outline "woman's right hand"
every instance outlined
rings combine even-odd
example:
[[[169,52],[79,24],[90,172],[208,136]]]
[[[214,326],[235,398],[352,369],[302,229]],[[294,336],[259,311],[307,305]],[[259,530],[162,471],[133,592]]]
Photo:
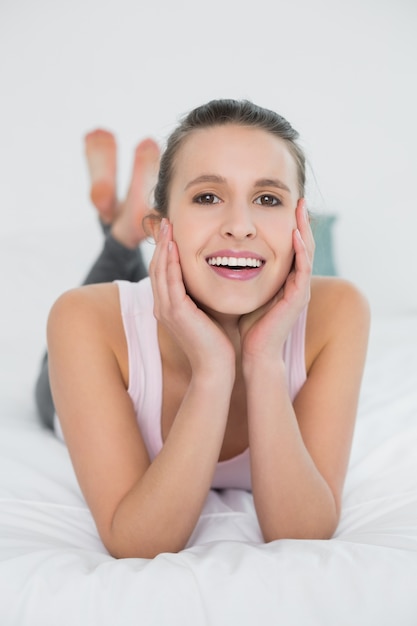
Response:
[[[154,254],[149,269],[154,298],[154,313],[156,318],[170,333],[188,358],[193,374],[198,372],[209,374],[214,372],[223,376],[226,370],[234,376],[235,368],[235,353],[232,344],[219,326],[206,313],[202,311],[188,295],[183,281],[177,246],[172,237],[172,226],[165,217],[162,221]]]

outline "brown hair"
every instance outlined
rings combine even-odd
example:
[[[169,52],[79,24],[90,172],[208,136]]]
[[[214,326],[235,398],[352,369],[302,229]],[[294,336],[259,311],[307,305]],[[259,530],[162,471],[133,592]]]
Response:
[[[240,101],[229,99],[213,100],[189,112],[170,136],[167,142],[166,148],[161,159],[158,180],[154,192],[155,208],[161,216],[167,216],[169,191],[174,169],[176,155],[185,141],[192,132],[199,129],[229,124],[255,127],[265,130],[281,139],[285,142],[297,165],[298,177],[298,188],[300,197],[304,196],[306,172],[304,152],[297,143],[299,135],[286,119],[273,111],[260,107],[247,100]]]

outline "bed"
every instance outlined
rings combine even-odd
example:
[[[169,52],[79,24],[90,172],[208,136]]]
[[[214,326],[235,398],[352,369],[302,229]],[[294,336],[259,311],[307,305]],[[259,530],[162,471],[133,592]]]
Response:
[[[0,263],[4,270],[0,363],[0,622],[1,626],[109,626],[120,625],[219,626],[244,625],[328,626],[417,626],[417,314],[374,318],[351,459],[344,492],[342,517],[334,538],[327,541],[280,540],[266,545],[262,542],[250,493],[233,490],[210,493],[200,520],[185,550],[177,554],[163,554],[152,560],[111,558],[102,544],[78,486],[65,446],[38,423],[33,402],[33,385],[43,347],[46,312],[55,296],[86,266],[91,254],[85,233],[78,238],[76,261],[70,248],[71,232],[51,238],[50,233],[21,232],[1,236]],[[56,273],[57,263],[66,269]]]

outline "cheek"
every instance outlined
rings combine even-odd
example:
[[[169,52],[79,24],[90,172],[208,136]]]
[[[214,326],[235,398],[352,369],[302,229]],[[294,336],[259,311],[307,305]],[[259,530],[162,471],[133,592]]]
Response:
[[[177,245],[179,256],[181,261],[185,260],[189,255],[191,251],[191,247],[192,235],[183,225],[177,222],[173,222],[173,239]]]
[[[275,277],[274,282],[281,284],[285,281],[294,264],[295,253],[293,245],[293,232],[296,227],[295,221],[287,220],[275,226],[273,239],[269,234],[268,240],[275,261],[274,264],[274,269]]]
[[[291,230],[288,237],[287,242],[287,248],[285,256],[288,273],[293,267],[293,266],[295,258],[295,251],[293,245],[293,230]]]
[[[263,235],[269,243],[270,246],[277,256],[284,257],[293,253],[293,232],[297,226],[295,219],[290,219],[277,219],[273,224],[269,223],[262,225],[262,231]]]
[[[196,267],[196,244],[190,232],[189,234],[182,229],[173,230],[173,239],[177,246],[180,265],[183,279],[186,286],[192,282]]]
[[[172,223],[173,240],[177,243],[180,260],[189,262],[196,259],[199,255],[200,250],[204,247],[207,241],[207,224],[194,216],[186,215],[184,216],[173,216],[171,223]]]

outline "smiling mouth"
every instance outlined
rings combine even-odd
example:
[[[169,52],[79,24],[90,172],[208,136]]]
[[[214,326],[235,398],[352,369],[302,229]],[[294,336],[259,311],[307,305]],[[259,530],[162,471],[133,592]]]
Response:
[[[222,257],[219,256],[215,257],[210,257],[206,260],[210,266],[221,267],[226,267],[234,270],[238,270],[254,268],[259,268],[265,263],[261,259],[248,257]]]

